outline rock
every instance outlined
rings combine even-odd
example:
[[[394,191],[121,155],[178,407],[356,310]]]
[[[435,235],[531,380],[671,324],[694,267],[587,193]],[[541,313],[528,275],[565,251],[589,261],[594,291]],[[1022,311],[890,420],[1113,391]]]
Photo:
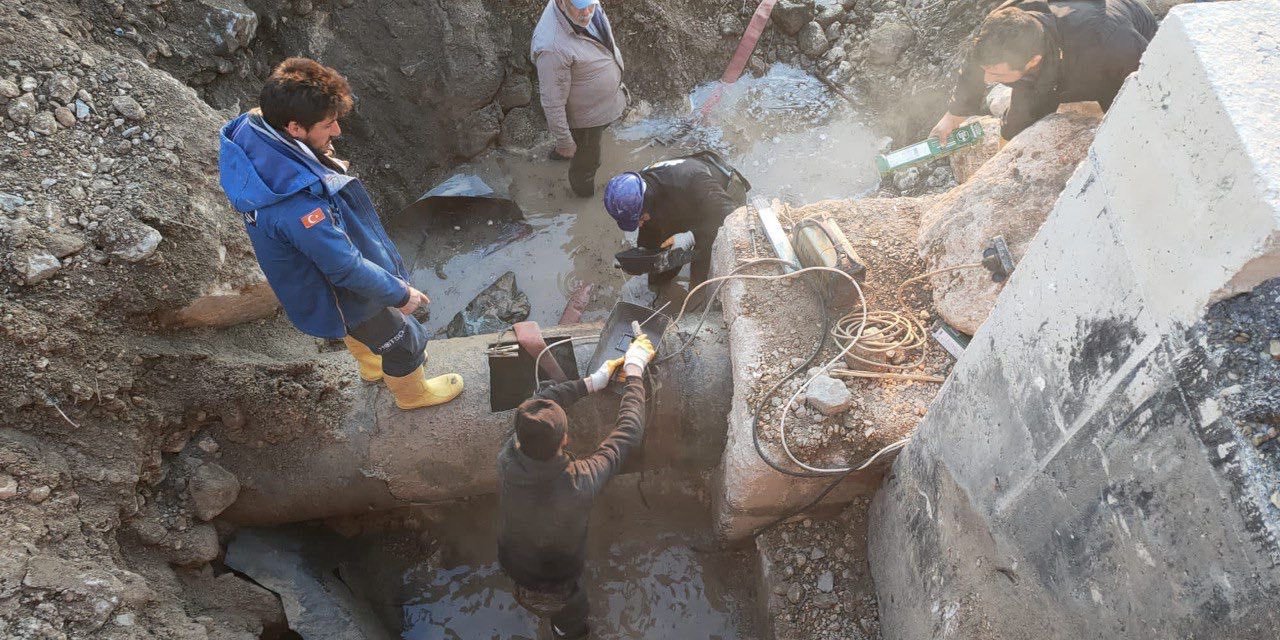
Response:
[[[778,0],[771,13],[770,20],[784,33],[789,36],[794,36],[808,23],[812,21],[814,13],[812,1],[806,2],[799,0]]]
[[[77,120],[75,115],[71,110],[66,107],[60,106],[54,110],[53,115],[58,124],[66,128],[71,128],[76,124]]]
[[[811,58],[817,58],[827,51],[829,43],[822,27],[816,22],[808,22],[801,30],[798,36],[798,45],[802,53]]]
[[[34,504],[39,504],[45,501],[51,494],[52,488],[46,485],[41,485],[34,488],[29,491],[27,497],[30,502]]]
[[[824,571],[819,577],[816,584],[817,589],[822,592],[827,593],[832,592],[834,585],[833,573],[830,571]]]
[[[0,209],[6,212],[11,213],[15,211],[27,203],[23,197],[10,193],[0,192]]]
[[[62,266],[60,262],[55,256],[44,250],[32,250],[25,254],[18,254],[15,258],[17,270],[21,273],[27,285],[35,284],[47,279],[56,273]]]
[[[240,484],[235,475],[215,463],[207,462],[200,466],[193,472],[188,485],[188,489],[196,516],[203,521],[209,521],[216,517],[234,502],[238,496]]]
[[[872,29],[867,36],[868,44],[868,56],[871,63],[881,65],[889,65],[896,64],[904,52],[914,43],[916,38],[914,30],[905,24],[896,22],[886,22]]]
[[[207,30],[207,34],[215,46],[214,52],[223,55],[229,54],[249,45],[255,36],[259,23],[258,15],[246,6],[241,0],[200,0],[201,9],[207,12],[200,22]]]
[[[823,4],[817,8],[815,15],[814,20],[825,27],[831,24],[840,18],[844,11],[842,7],[838,4]]]
[[[918,167],[909,167],[908,169],[896,171],[894,175],[894,182],[895,186],[899,191],[904,193],[918,187],[920,171]]]
[[[144,260],[154,254],[163,238],[158,230],[131,218],[100,227],[100,243],[111,256],[130,262],[138,262]]]
[[[7,99],[12,99],[20,96],[22,92],[19,86],[15,83],[7,79],[0,78],[0,97]]]
[[[917,248],[928,270],[974,261],[997,234],[1003,236],[1017,263],[1050,212],[1066,182],[1086,153],[1102,115],[1094,103],[1069,104],[1020,133],[981,167],[968,180],[937,199],[922,216]],[[961,332],[972,335],[988,317],[1003,284],[992,282],[987,270],[967,269],[932,276],[934,304],[942,319]]]
[[[13,477],[6,474],[0,474],[0,500],[9,500],[16,496],[18,491],[18,481]]]
[[[530,79],[526,74],[512,73],[507,76],[498,95],[498,102],[504,112],[509,112],[512,108],[528,106],[532,100],[532,84]]]
[[[172,536],[171,546],[165,553],[167,560],[172,564],[180,566],[199,566],[217,559],[221,551],[215,527],[211,524],[197,524],[184,532],[176,533]]]
[[[1011,103],[1012,92],[1012,88],[1003,84],[995,84],[987,93],[984,100],[984,105],[990,113],[998,119],[1002,119],[1007,111]]]
[[[803,598],[803,591],[799,584],[793,582],[788,588],[786,595],[789,602],[794,605],[798,605]]]
[[[984,135],[979,143],[959,150],[950,155],[948,159],[954,175],[958,183],[964,183],[971,177],[991,158],[999,151],[1001,120],[991,116],[974,116],[965,121],[965,125],[976,121],[983,127]]]
[[[74,103],[75,116],[79,120],[85,120],[90,114],[90,107],[84,101],[77,99]]]
[[[838,22],[833,22],[832,24],[828,25],[824,28],[824,34],[829,42],[836,42],[840,39],[842,27],[842,24]],[[843,55],[843,47],[840,47],[841,54]]]
[[[9,118],[19,125],[25,125],[36,115],[38,108],[38,104],[34,95],[30,93],[24,93],[19,97],[10,101],[7,112]]]
[[[465,309],[454,316],[447,328],[447,336],[452,337],[460,337],[500,331],[515,323],[527,319],[530,311],[530,304],[526,295],[517,288],[514,271],[505,273],[476,297]]]
[[[76,95],[79,89],[77,81],[72,77],[59,73],[55,73],[46,84],[46,91],[50,98],[63,105],[68,105]]]
[[[34,92],[39,85],[38,81],[34,77],[28,76],[23,76],[20,81],[20,85],[21,91],[25,93]]]
[[[159,316],[161,323],[168,326],[193,327],[227,327],[273,316],[279,307],[277,298],[258,268],[245,277],[232,279],[228,281],[218,278],[203,288],[200,295],[185,306],[175,311],[164,311]]]
[[[138,102],[130,96],[117,96],[112,99],[112,106],[115,111],[128,120],[137,121],[143,120],[146,116],[146,112]]]
[[[79,236],[67,233],[59,232],[53,232],[45,243],[46,248],[56,257],[60,259],[76,253],[83,249],[86,245],[85,239]]]
[[[537,141],[542,127],[531,108],[525,107],[517,107],[510,110],[503,119],[501,131],[499,138],[499,145],[505,148],[526,148],[534,145]]]
[[[49,111],[40,111],[32,117],[29,123],[30,129],[42,135],[47,136],[54,134],[58,129],[58,123],[53,113]]]
[[[832,416],[847,410],[852,405],[852,395],[844,383],[824,374],[814,378],[807,388],[807,394],[806,404],[827,416]]]
[[[490,144],[501,134],[502,109],[497,103],[493,103],[468,115],[459,122],[456,129],[457,133],[456,151],[459,156],[466,159],[473,158],[486,150]]]
[[[827,609],[834,608],[840,601],[834,593],[817,593],[810,601],[810,606],[816,609]]]

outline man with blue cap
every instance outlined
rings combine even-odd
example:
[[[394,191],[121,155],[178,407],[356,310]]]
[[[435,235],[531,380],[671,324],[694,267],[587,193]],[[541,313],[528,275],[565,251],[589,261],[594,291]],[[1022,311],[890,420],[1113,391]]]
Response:
[[[607,183],[603,205],[622,231],[639,231],[637,242],[639,247],[655,251],[676,248],[694,251],[690,281],[691,288],[707,279],[710,265],[712,245],[725,218],[745,202],[750,185],[741,174],[712,151],[705,151],[685,157],[661,161],[636,172],[627,172],[615,176]],[[650,286],[660,285],[673,279],[678,274],[678,269],[649,275]]]
[[[623,60],[610,23],[598,0],[549,0],[532,34],[530,56],[538,71],[541,104],[555,145],[551,153],[551,159],[569,161],[569,184],[578,197],[589,197],[595,194],[595,175],[600,163],[601,139],[605,128],[621,116],[627,102],[625,89],[622,83]]]

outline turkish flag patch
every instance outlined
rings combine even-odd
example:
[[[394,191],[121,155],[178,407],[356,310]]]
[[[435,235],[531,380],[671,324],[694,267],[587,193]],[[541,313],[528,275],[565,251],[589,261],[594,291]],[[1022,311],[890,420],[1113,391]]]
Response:
[[[301,217],[300,219],[304,227],[308,229],[325,220],[325,215],[324,210],[318,207],[309,213]]]

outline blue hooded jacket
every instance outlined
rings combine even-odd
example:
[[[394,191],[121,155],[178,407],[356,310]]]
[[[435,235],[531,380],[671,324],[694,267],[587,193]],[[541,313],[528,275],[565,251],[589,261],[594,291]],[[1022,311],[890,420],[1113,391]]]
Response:
[[[243,215],[245,227],[262,270],[292,323],[301,331],[317,337],[335,339],[387,307],[402,306],[408,299],[408,275],[402,260],[378,218],[374,205],[359,180],[331,169],[274,130],[258,113],[248,112],[230,121],[221,129],[219,162],[221,186],[234,207]]]

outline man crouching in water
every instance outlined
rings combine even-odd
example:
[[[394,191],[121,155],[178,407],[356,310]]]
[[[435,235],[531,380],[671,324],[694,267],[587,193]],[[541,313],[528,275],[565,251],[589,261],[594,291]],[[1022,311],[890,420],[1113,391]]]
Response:
[[[560,383],[542,390],[517,408],[514,433],[498,456],[499,510],[498,541],[500,565],[516,584],[515,599],[541,618],[550,618],[556,639],[578,639],[589,637],[587,596],[578,583],[584,568],[589,514],[594,500],[622,466],[630,450],[643,440],[646,389],[641,376],[656,350],[643,333],[633,340],[624,358],[608,361],[590,377]],[[564,449],[568,442],[565,408],[588,394],[605,389],[620,365],[627,379],[614,431],[585,459],[575,460]]]

